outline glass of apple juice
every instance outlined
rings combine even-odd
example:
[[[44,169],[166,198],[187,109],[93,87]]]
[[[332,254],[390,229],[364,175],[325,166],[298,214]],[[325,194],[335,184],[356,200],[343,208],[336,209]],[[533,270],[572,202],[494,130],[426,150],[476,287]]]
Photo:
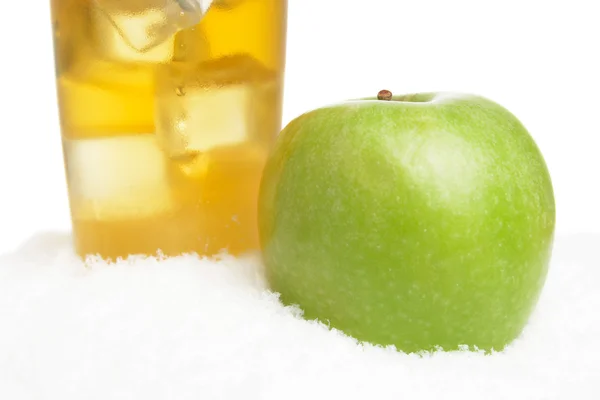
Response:
[[[136,254],[152,255],[160,253],[168,256],[191,252],[210,256],[224,250],[235,255],[258,249],[256,205],[260,180],[267,153],[281,127],[282,97],[286,39],[287,0],[51,0],[57,90],[64,158],[75,249],[80,256],[95,255],[110,259]]]

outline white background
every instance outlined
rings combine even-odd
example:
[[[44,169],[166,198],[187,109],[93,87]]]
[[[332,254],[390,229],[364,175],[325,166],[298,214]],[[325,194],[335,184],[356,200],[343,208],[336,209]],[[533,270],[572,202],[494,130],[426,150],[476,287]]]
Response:
[[[333,101],[374,95],[379,89],[387,88],[397,93],[419,91],[456,90],[484,95],[504,105],[519,117],[537,141],[549,165],[556,192],[559,234],[600,231],[599,151],[600,79],[600,26],[594,0],[452,0],[290,0],[289,13],[288,54],[284,122],[307,110]],[[0,252],[9,250],[39,230],[69,230],[69,220],[55,96],[49,5],[48,0],[24,1],[4,1],[0,28],[1,70],[0,77],[2,141],[0,147]]]

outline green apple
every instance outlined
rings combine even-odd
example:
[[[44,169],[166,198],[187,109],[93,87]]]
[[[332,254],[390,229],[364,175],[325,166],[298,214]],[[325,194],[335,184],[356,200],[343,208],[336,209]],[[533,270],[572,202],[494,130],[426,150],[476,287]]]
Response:
[[[261,245],[269,283],[285,304],[298,304],[307,319],[317,319],[362,341],[391,346],[406,352],[466,348],[499,351],[521,334],[536,304],[545,281],[552,252],[555,223],[555,204],[551,180],[544,158],[530,134],[513,114],[493,101],[474,95],[455,93],[424,93],[392,97],[383,90],[377,98],[348,101],[314,110],[294,119],[281,133],[264,171],[259,200],[259,224]]]

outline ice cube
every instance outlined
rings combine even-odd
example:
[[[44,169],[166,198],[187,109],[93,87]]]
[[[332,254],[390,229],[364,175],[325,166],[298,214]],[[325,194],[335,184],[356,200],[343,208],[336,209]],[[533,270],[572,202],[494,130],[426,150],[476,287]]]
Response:
[[[66,75],[75,80],[108,88],[120,87],[125,88],[147,88],[153,91],[155,61],[171,59],[173,54],[173,46],[156,52],[141,55],[123,45],[123,41],[104,15],[85,1],[85,9],[81,5],[75,10],[71,9],[61,10],[64,14],[61,18],[65,21],[61,25],[66,32],[61,33],[58,51],[59,76]],[[139,62],[144,60],[153,62]],[[69,1],[60,3],[73,3]],[[78,0],[78,4],[84,4]]]
[[[105,56],[127,62],[167,62],[172,58],[174,46],[174,37],[177,32],[196,25],[203,16],[202,0],[95,0],[95,6],[91,10],[91,25],[96,44],[103,52]]]
[[[198,64],[173,63],[160,69],[158,76],[155,114],[157,135],[161,144],[168,155],[173,158],[193,158],[199,154],[221,146],[229,146],[251,141],[260,142],[271,139],[276,133],[280,122],[278,104],[277,76],[249,55],[235,55]]]
[[[157,144],[154,134],[144,134],[94,139],[64,140],[64,149],[67,176],[70,193],[72,211],[77,218],[87,218],[105,220],[128,218],[142,218],[171,210],[174,206],[174,198],[169,185],[169,163]]]

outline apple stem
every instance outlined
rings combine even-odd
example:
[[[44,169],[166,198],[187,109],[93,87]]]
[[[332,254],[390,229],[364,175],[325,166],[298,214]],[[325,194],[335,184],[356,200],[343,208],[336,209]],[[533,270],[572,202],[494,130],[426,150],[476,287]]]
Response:
[[[378,93],[377,98],[379,100],[390,101],[392,98],[392,92],[388,90],[382,90]]]

